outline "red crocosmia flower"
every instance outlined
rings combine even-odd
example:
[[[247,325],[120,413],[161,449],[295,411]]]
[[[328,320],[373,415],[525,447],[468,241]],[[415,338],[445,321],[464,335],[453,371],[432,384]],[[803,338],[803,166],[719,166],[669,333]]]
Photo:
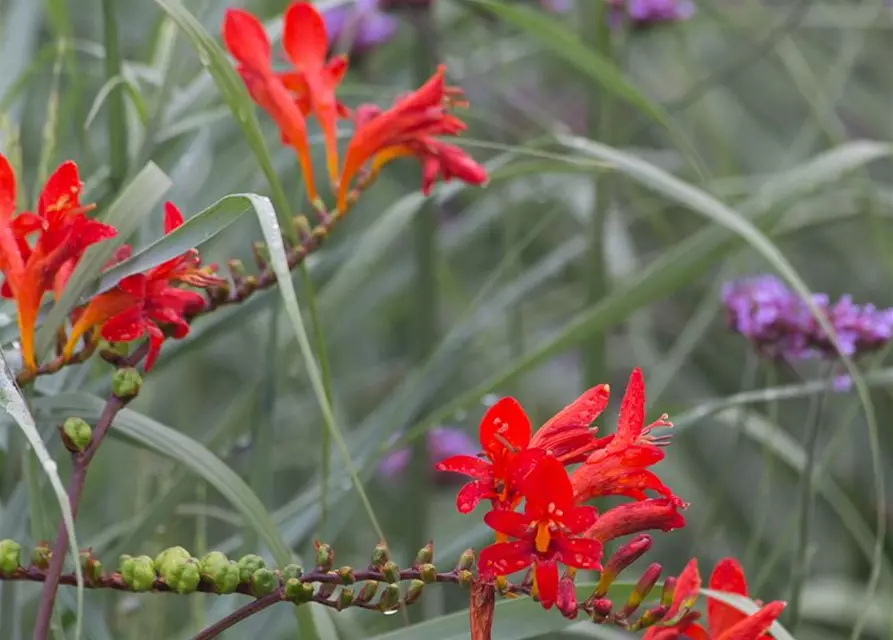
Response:
[[[422,164],[423,183],[422,190],[427,195],[438,175],[447,181],[455,177],[471,184],[483,184],[487,179],[486,171],[461,149],[438,140],[435,136],[456,136],[467,126],[448,111],[452,106],[463,106],[461,89],[445,86],[445,66],[440,65],[432,77],[422,87],[398,99],[391,108],[383,112],[375,105],[362,105],[355,113],[355,134],[348,145],[340,178],[337,209],[345,211],[351,181],[367,162],[371,163],[371,173],[375,174],[387,163],[398,157],[415,156]]]
[[[348,65],[346,56],[338,56],[326,62],[328,39],[324,19],[314,6],[305,2],[298,2],[289,6],[285,14],[282,36],[282,44],[287,56],[298,71],[282,75],[285,85],[297,94],[298,105],[305,116],[312,112],[320,123],[325,142],[329,175],[333,185],[338,179],[337,118],[349,116],[349,111],[335,98],[335,90],[345,75]]]
[[[707,608],[707,630],[695,622],[695,617],[683,615],[682,619],[669,627],[651,627],[642,640],[674,640],[684,638],[695,640],[768,640],[772,637],[767,633],[773,622],[779,617],[786,605],[783,601],[774,601],[762,607],[755,613],[748,615],[731,606],[708,597]],[[672,619],[682,611],[693,606],[701,584],[696,562],[693,558],[679,577],[671,608],[664,617],[665,621]],[[746,580],[740,564],[734,558],[725,558],[716,565],[709,581],[709,589],[747,596]]]
[[[522,407],[514,398],[507,397],[501,399],[489,408],[482,419],[479,428],[479,436],[484,458],[465,455],[452,456],[435,465],[436,470],[452,472],[470,476],[475,479],[461,488],[457,496],[457,508],[460,513],[467,513],[473,510],[482,499],[490,499],[494,505],[512,509],[519,499],[518,479],[533,463],[538,452],[528,453],[522,460],[518,460],[519,453],[527,450],[531,435],[531,425]]]
[[[609,385],[603,384],[589,389],[573,402],[547,421],[533,436],[530,442],[529,447],[542,449],[547,453],[567,465],[581,462],[600,445],[595,436],[597,431],[588,427],[607,407],[609,396]]]
[[[542,457],[521,482],[521,491],[526,500],[524,513],[498,509],[485,514],[485,522],[495,531],[517,539],[509,542],[498,542],[483,549],[480,554],[478,567],[481,577],[487,579],[513,573],[533,564],[536,587],[543,606],[548,609],[557,601],[559,585],[558,562],[580,569],[599,569],[603,546],[599,542],[578,536],[595,522],[597,515],[594,507],[576,505],[569,479],[562,463],[550,457]]]
[[[101,326],[100,333],[104,339],[116,342],[127,342],[148,336],[149,346],[145,366],[146,371],[151,370],[165,337],[160,325],[169,325],[174,338],[183,338],[188,334],[189,326],[184,316],[201,308],[206,303],[200,294],[173,286],[172,283],[183,283],[201,287],[221,284],[223,280],[212,275],[213,267],[201,268],[198,250],[191,249],[185,253],[154,267],[146,272],[125,277],[116,287],[93,298],[80,313],[74,325],[65,350],[66,356],[71,354],[81,336],[94,326]],[[165,235],[183,224],[183,216],[172,203],[165,203]],[[117,257],[122,258],[129,257],[129,251],[121,251]]]
[[[650,433],[653,428],[672,426],[665,415],[645,428],[645,388],[641,370],[637,368],[632,373],[621,405],[617,432],[599,441],[596,449],[572,475],[572,483],[579,502],[599,496],[622,495],[642,500],[647,497],[646,490],[652,490],[664,496],[671,497],[673,492],[646,468],[664,459],[662,447],[669,440],[665,437],[654,437]]]
[[[595,524],[587,531],[585,535],[601,542],[606,542],[613,539],[641,531],[658,529],[664,531],[669,531],[684,527],[685,523],[684,517],[677,511],[687,505],[675,496],[670,498],[654,498],[618,505],[600,514]]]
[[[305,180],[310,201],[319,199],[315,187],[309,146],[304,115],[280,77],[272,69],[271,45],[260,21],[250,13],[237,9],[226,9],[222,31],[223,40],[227,48],[238,63],[236,68],[254,102],[266,111],[279,128],[284,142],[295,149]]]
[[[0,269],[6,277],[0,294],[16,301],[23,359],[26,368],[35,369],[34,331],[43,294],[50,291],[58,298],[85,250],[94,243],[116,236],[116,229],[85,216],[92,209],[92,205],[84,206],[80,204],[81,185],[75,163],[68,161],[59,166],[47,181],[39,197],[36,213],[24,212],[15,217],[16,186],[14,174],[6,158],[0,155]],[[27,236],[37,233],[33,247],[28,243]]]

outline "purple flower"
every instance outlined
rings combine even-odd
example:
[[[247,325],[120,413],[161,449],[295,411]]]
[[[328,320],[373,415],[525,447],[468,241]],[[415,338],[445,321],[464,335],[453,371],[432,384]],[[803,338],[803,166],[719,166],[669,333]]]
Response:
[[[614,20],[619,21],[625,15],[633,27],[641,28],[655,25],[660,23],[682,21],[688,19],[694,14],[695,6],[690,0],[607,0],[613,5],[615,13]]]
[[[760,353],[769,357],[793,361],[815,358],[837,359],[838,355],[827,334],[813,317],[801,298],[773,275],[761,275],[725,284],[721,295],[729,325],[752,342]],[[815,294],[813,301],[822,311],[835,330],[841,350],[846,355],[855,357],[880,349],[893,338],[893,309],[878,310],[873,304],[858,305],[853,303],[851,296],[845,294],[832,306],[828,294]],[[837,380],[835,386],[842,388],[847,384],[844,380]]]
[[[357,2],[340,5],[323,12],[323,16],[330,42],[337,46],[341,44],[342,37],[350,46],[350,53],[355,55],[366,52],[389,41],[396,33],[400,23],[396,18],[382,12],[378,0],[358,0]]]
[[[455,455],[477,455],[480,448],[479,444],[464,431],[459,429],[447,427],[436,427],[429,430],[427,434],[427,449],[430,468],[442,460]],[[410,463],[411,455],[409,448],[402,448],[393,451],[383,458],[378,467],[379,474],[387,478],[391,478],[400,475],[405,472]],[[440,473],[437,477],[444,475]]]

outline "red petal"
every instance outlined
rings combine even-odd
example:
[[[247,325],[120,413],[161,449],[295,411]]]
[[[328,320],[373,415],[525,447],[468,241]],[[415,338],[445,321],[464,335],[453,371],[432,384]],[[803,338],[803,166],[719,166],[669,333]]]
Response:
[[[618,438],[628,442],[634,442],[641,433],[645,418],[645,386],[640,368],[635,368],[631,374],[627,388],[621,404],[617,433]]]
[[[710,589],[734,593],[747,596],[747,587],[745,575],[738,561],[733,558],[724,558],[717,563],[710,577],[709,583]],[[725,630],[730,628],[745,618],[746,614],[731,606],[716,600],[708,599],[707,605],[709,629],[712,636],[717,637]]]
[[[23,212],[13,218],[12,223],[12,227],[15,234],[19,236],[24,236],[39,230],[43,230],[45,222],[44,219],[37,215],[29,212]]]
[[[501,399],[489,408],[482,419],[479,429],[480,440],[483,449],[491,459],[502,456],[506,449],[506,443],[513,449],[520,450],[526,448],[530,440],[531,427],[529,420],[520,404],[514,398],[506,397]]]
[[[561,521],[563,526],[567,529],[569,533],[576,534],[582,533],[594,525],[598,516],[596,509],[590,506],[580,506],[572,509],[564,515]]]
[[[435,465],[435,470],[440,471],[458,473],[476,478],[482,480],[492,477],[492,472],[491,465],[486,461],[475,457],[464,455],[457,455],[444,459]]]
[[[285,13],[282,35],[282,45],[290,61],[301,71],[317,70],[323,67],[328,47],[328,39],[324,21],[318,11],[310,4],[303,2],[298,2],[291,5]]]
[[[461,513],[468,513],[472,511],[482,499],[493,496],[493,492],[491,484],[478,480],[465,484],[457,493],[456,502],[457,510]]]
[[[509,575],[527,567],[533,562],[532,548],[529,542],[524,540],[496,543],[482,549],[479,555],[478,566],[479,575],[483,578],[491,578],[497,575]]]
[[[164,234],[166,235],[182,225],[184,221],[183,215],[175,205],[170,202],[166,202],[164,206]]]
[[[260,21],[253,15],[245,11],[237,9],[226,9],[223,26],[223,39],[227,48],[235,59],[243,65],[257,72],[269,70],[271,66],[271,50],[269,40]]]
[[[553,437],[564,430],[582,427],[588,427],[606,408],[609,398],[609,386],[603,384],[589,389],[545,423],[534,435],[531,441],[531,446],[542,446],[542,442]]]
[[[145,321],[141,309],[137,307],[131,307],[131,308],[110,318],[103,326],[101,332],[102,337],[109,341],[120,342],[126,342],[138,339],[144,335],[146,330]]]
[[[563,564],[581,569],[596,570],[601,570],[602,544],[594,540],[582,538],[572,538],[556,537],[553,539],[558,552],[558,558]]]
[[[545,609],[551,608],[557,599],[558,595],[559,574],[557,564],[553,561],[537,560],[535,566],[535,573],[536,585],[539,598],[542,605]]]
[[[10,299],[14,297],[12,290],[9,284],[8,280],[4,280],[1,288],[0,286],[0,294],[3,298]]]
[[[323,76],[327,86],[334,88],[342,81],[348,69],[348,56],[340,55],[332,58],[326,63]],[[339,104],[339,117],[346,117],[346,107]]]
[[[677,578],[672,605],[670,609],[663,618],[670,619],[678,615],[681,609],[690,609],[694,604],[698,595],[701,585],[701,580],[696,559],[692,558]]]
[[[764,606],[760,610],[726,630],[716,640],[756,640],[768,631],[773,622],[779,617],[787,603],[780,601],[774,601]]]
[[[72,230],[72,234],[76,236],[76,242],[80,250],[101,241],[112,238],[117,235],[117,230],[111,226],[89,218],[84,217],[77,221]]]
[[[51,225],[57,224],[62,217],[71,210],[80,206],[79,199],[81,185],[76,164],[71,161],[66,161],[60,165],[48,179],[38,199],[38,214],[48,220]]]
[[[146,328],[149,335],[149,346],[144,367],[147,373],[152,367],[156,359],[160,352],[161,347],[164,341],[164,334],[157,326],[151,323],[147,323]]]
[[[0,154],[0,219],[9,218],[14,214],[16,207],[16,185],[15,176],[11,166],[6,157]]]
[[[116,286],[126,293],[140,299],[145,298],[147,286],[147,279],[145,275],[141,274],[136,274],[123,278]]]
[[[600,541],[605,542],[618,537],[651,529],[657,529],[668,531],[685,526],[685,520],[678,510],[684,503],[677,499],[669,498],[658,498],[618,505],[599,515],[595,524],[585,535]]]
[[[485,514],[484,519],[485,523],[491,528],[496,531],[515,538],[525,538],[529,532],[530,520],[520,513],[503,509],[496,509]]]
[[[554,519],[558,520],[575,509],[572,487],[566,471],[562,464],[552,457],[544,457],[527,476],[521,486],[521,492],[527,500],[525,510],[531,520],[543,520]]]

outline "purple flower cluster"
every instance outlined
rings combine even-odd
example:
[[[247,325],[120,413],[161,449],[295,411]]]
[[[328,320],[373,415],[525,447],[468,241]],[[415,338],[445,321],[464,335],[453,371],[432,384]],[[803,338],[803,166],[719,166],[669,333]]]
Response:
[[[801,298],[773,275],[761,275],[725,284],[722,293],[722,300],[730,326],[751,341],[763,355],[792,361],[814,358],[835,359],[838,355],[827,334],[813,317]],[[841,349],[848,356],[856,357],[883,347],[893,338],[893,309],[878,310],[873,304],[858,305],[853,303],[851,296],[845,295],[832,305],[827,294],[814,294],[813,301],[821,309],[836,332]]]
[[[343,36],[350,45],[349,51],[353,55],[359,55],[385,43],[395,36],[399,26],[398,18],[383,12],[380,0],[358,0],[357,2],[337,6],[323,12],[323,16],[330,43],[339,44]]]
[[[688,19],[694,14],[695,6],[690,0],[608,0],[613,7],[615,14],[613,19],[619,22],[625,17],[633,27],[643,28],[661,23],[682,21]]]
[[[429,462],[432,469],[438,462],[455,455],[477,455],[480,449],[479,443],[465,432],[459,429],[447,427],[436,427],[429,430],[427,434],[427,447]],[[400,475],[405,472],[410,463],[411,453],[409,448],[402,448],[390,452],[380,463],[378,469],[379,474],[387,478],[392,478]],[[445,479],[445,474],[436,474],[435,478]]]

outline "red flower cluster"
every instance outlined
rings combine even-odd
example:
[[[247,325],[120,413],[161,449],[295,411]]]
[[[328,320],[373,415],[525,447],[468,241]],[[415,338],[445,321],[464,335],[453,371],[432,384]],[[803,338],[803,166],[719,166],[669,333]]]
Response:
[[[680,619],[670,626],[656,626],[648,629],[642,640],[770,640],[771,636],[766,632],[786,606],[783,601],[774,601],[762,607],[755,613],[749,616],[735,608],[717,600],[708,598],[707,609],[707,629],[696,623],[699,614],[690,610],[697,598],[701,585],[701,580],[696,560],[692,559],[680,575],[677,581],[671,606],[664,619]],[[748,596],[746,580],[740,564],[734,558],[725,558],[716,564],[709,581],[709,589]]]
[[[80,204],[81,185],[76,165],[70,161],[64,163],[51,175],[38,199],[36,213],[24,212],[14,215],[16,207],[16,186],[14,174],[6,158],[0,154],[0,268],[5,278],[0,295],[16,300],[24,366],[32,371],[38,366],[34,350],[34,335],[39,309],[45,294],[51,292],[58,298],[85,251],[91,245],[117,235],[115,228],[85,216],[94,206]],[[204,298],[197,293],[170,286],[169,282],[179,282],[199,287],[221,284],[222,280],[211,275],[213,267],[201,269],[199,253],[193,249],[143,273],[126,277],[115,288],[92,299],[85,307],[77,309],[72,313],[72,330],[63,353],[70,358],[81,337],[91,329],[98,327],[105,340],[128,342],[148,335],[150,346],[146,363],[147,371],[152,366],[165,335],[159,325],[170,325],[172,335],[178,338],[186,335],[189,330],[183,315],[204,305]],[[165,234],[183,224],[183,216],[168,202],[165,212]],[[126,244],[117,251],[114,262],[129,258],[132,250]]]
[[[639,368],[632,373],[621,407],[617,433],[598,438],[597,429],[590,426],[608,404],[609,386],[599,385],[586,392],[532,435],[530,422],[520,405],[512,398],[503,398],[487,411],[480,425],[482,457],[458,456],[440,462],[436,469],[469,475],[474,479],[459,491],[456,508],[463,513],[471,512],[482,498],[490,501],[491,509],[483,519],[497,533],[497,542],[481,551],[478,568],[482,579],[493,579],[533,565],[536,589],[543,606],[548,609],[560,599],[558,563],[579,569],[601,569],[602,543],[617,537],[650,529],[670,530],[684,526],[684,519],[678,511],[686,506],[647,468],[662,459],[666,439],[652,437],[651,428],[672,426],[666,416],[646,427],[644,382]],[[594,507],[583,504],[589,499],[609,495],[627,496],[635,500],[598,514]],[[565,465],[583,463],[568,475]],[[525,503],[523,513],[514,511],[523,499]],[[648,499],[647,491],[654,491],[661,497]],[[574,578],[571,570],[564,583]]]
[[[326,59],[329,44],[323,18],[314,6],[306,2],[295,2],[288,7],[284,17],[282,46],[294,70],[276,73],[272,67],[271,45],[261,23],[250,13],[235,9],[227,10],[222,28],[223,41],[237,63],[237,70],[253,100],[270,115],[281,131],[283,142],[295,148],[311,201],[318,202],[307,138],[306,117],[312,114],[320,124],[325,142],[329,179],[337,188],[337,208],[342,215],[348,207],[348,196],[353,179],[369,163],[372,176],[386,163],[398,157],[414,156],[422,163],[423,191],[427,194],[437,176],[447,180],[456,177],[472,184],[481,184],[487,181],[486,171],[459,148],[439,141],[436,136],[455,136],[465,128],[465,124],[449,112],[450,107],[463,105],[460,90],[446,86],[444,80],[445,68],[441,66],[425,86],[401,98],[388,110],[383,111],[375,105],[359,105],[354,114],[355,132],[348,145],[343,166],[339,166],[336,125],[339,118],[350,117],[350,111],[336,99],[335,92],[347,69],[346,57]]]

